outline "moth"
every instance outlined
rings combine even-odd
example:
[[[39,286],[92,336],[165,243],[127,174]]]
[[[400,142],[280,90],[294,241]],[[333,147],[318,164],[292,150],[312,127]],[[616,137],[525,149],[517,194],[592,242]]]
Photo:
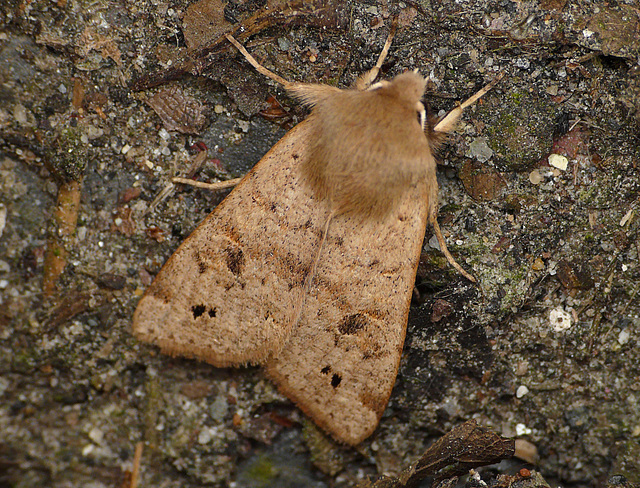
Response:
[[[453,127],[463,110],[491,87],[487,86],[432,128],[424,127],[424,78],[412,71],[388,81],[372,83],[390,46],[392,33],[375,68],[360,78],[356,88],[343,90],[319,84],[289,83],[259,65],[230,35],[229,39],[259,71],[283,83],[289,92],[313,109],[309,117],[290,131],[271,149],[170,257],[138,304],[132,323],[136,338],[159,346],[164,353],[200,359],[218,367],[258,364],[283,393],[324,430],[340,441],[354,446],[373,433],[388,402],[399,367],[416,270],[427,222],[436,226],[443,251],[450,257],[437,226],[437,180],[432,150]]]

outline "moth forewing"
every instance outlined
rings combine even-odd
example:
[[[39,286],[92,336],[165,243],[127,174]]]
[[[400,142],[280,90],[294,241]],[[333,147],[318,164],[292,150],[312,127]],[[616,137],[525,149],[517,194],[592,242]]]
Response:
[[[139,303],[133,319],[133,332],[139,339],[158,345],[165,353],[199,358],[217,366],[225,366],[263,363],[269,355],[279,353],[299,315],[304,298],[304,283],[312,267],[327,217],[327,210],[299,180],[298,169],[299,160],[306,143],[308,122],[303,122],[291,131],[270,150],[174,253],[158,274]]]
[[[318,261],[317,269],[298,324],[281,353],[272,357],[265,365],[267,375],[319,425],[337,439],[352,445],[358,444],[374,431],[387,404],[396,378],[405,337],[407,320],[418,260],[424,236],[431,189],[425,180],[408,190],[394,210],[381,220],[375,220],[359,214],[346,214],[334,217]]]

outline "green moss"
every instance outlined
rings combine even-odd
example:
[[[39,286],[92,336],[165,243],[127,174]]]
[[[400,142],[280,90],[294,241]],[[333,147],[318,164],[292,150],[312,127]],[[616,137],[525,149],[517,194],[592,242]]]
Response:
[[[523,101],[524,99],[524,95],[520,92],[514,92],[509,95],[509,97],[513,103],[520,105]]]
[[[255,486],[267,486],[272,480],[278,476],[278,471],[273,462],[267,454],[262,454],[250,467],[247,472],[248,476],[257,483]]]
[[[78,127],[65,127],[53,142],[47,158],[49,168],[58,178],[64,181],[80,180],[86,167],[87,157],[87,152],[86,145],[81,142],[82,130]]]

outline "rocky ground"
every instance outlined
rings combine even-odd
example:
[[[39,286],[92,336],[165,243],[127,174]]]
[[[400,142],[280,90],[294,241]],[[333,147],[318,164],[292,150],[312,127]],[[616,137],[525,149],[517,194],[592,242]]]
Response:
[[[636,0],[600,1],[581,0],[396,2],[280,1],[152,0],[103,2],[9,0],[0,11],[0,487],[129,486],[136,444],[143,442],[139,486],[346,487],[368,475],[397,473],[446,431],[470,418],[503,435],[518,438],[537,452],[537,469],[552,486],[597,487],[616,474],[640,482],[640,235],[640,7]],[[505,78],[467,113],[439,156],[440,223],[453,254],[480,282],[474,286],[447,266],[429,229],[418,275],[401,368],[391,400],[376,433],[354,449],[330,441],[254,368],[218,369],[190,360],[166,357],[131,336],[131,318],[139,297],[177,246],[226,194],[170,184],[170,177],[192,175],[202,182],[242,175],[306,113],[282,89],[255,72],[221,36],[232,31],[264,65],[288,79],[345,86],[374,64],[396,15],[400,25],[381,75],[386,78],[415,67],[429,79],[426,101],[434,114],[445,113],[502,72]],[[496,468],[503,473],[533,466],[515,459]]]

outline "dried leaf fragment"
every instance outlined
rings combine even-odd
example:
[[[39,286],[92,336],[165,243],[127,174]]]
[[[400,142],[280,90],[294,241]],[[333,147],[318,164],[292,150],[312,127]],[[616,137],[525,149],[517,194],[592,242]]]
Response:
[[[122,67],[121,53],[114,40],[111,38],[98,33],[87,26],[76,42],[78,55],[84,58],[93,50],[99,51],[103,58],[110,58],[120,67]]]
[[[416,485],[418,481],[428,476],[434,476],[434,486],[444,479],[452,478],[466,473],[471,469],[496,463],[513,456],[515,449],[515,441],[501,436],[479,426],[475,420],[469,420],[446,434],[433,444],[421,457],[418,461],[404,470],[396,477],[384,477],[372,483],[368,480],[359,484],[358,488],[406,488]]]
[[[187,134],[197,134],[203,129],[207,122],[207,114],[208,110],[207,106],[190,96],[185,94],[180,88],[172,88],[168,89],[163,89],[156,93],[151,99],[147,100],[148,105],[155,111],[162,120],[167,130],[176,131]]]

